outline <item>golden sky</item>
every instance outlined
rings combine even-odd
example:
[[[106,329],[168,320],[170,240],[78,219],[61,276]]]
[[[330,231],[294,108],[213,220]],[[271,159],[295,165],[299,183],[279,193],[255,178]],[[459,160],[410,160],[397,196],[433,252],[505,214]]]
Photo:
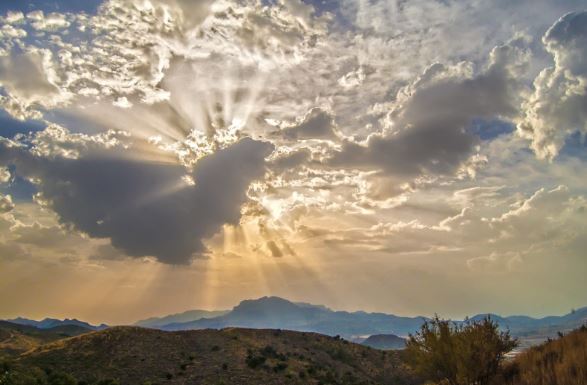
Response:
[[[243,299],[272,295],[348,310],[382,311],[403,315],[462,317],[482,312],[536,315],[559,314],[584,305],[587,238],[587,162],[584,137],[587,132],[587,14],[580,1],[483,1],[461,2],[373,0],[313,1],[208,0],[204,1],[110,0],[81,9],[67,1],[24,7],[9,4],[0,6],[0,318],[75,317],[92,322],[129,323],[141,318],[194,309],[229,309]]]

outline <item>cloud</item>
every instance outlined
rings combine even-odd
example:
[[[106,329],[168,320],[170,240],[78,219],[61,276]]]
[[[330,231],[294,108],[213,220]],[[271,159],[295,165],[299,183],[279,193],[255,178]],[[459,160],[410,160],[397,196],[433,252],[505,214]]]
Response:
[[[11,179],[11,174],[8,168],[6,167],[0,167],[0,183],[5,183],[10,181]]]
[[[302,118],[300,122],[292,126],[287,127],[278,132],[274,133],[274,135],[280,134],[285,138],[290,140],[311,139],[336,139],[337,137],[335,131],[336,126],[333,117],[329,112],[319,108],[313,108]]]
[[[307,149],[299,149],[301,150],[292,151],[286,154],[281,155],[276,157],[271,161],[270,168],[274,171],[278,173],[297,170],[299,169],[299,167],[308,162],[311,158],[311,152]]]
[[[133,257],[154,256],[161,262],[173,264],[188,264],[194,255],[206,252],[203,240],[211,236],[226,223],[237,224],[240,217],[240,207],[247,199],[246,193],[251,181],[264,177],[265,159],[273,148],[267,143],[245,138],[226,148],[200,159],[192,172],[178,164],[147,162],[125,156],[125,151],[118,147],[83,152],[76,158],[58,156],[48,157],[44,154],[35,154],[22,147],[8,147],[6,140],[0,149],[0,162],[9,162],[16,165],[16,174],[35,180],[42,201],[58,215],[61,223],[94,238],[109,238],[113,246]],[[196,185],[186,182],[186,175],[194,180]]]
[[[11,196],[9,195],[4,195],[0,194],[0,214],[3,214],[11,211],[14,207]]]
[[[395,105],[387,116],[387,129],[383,134],[372,134],[364,144],[346,139],[340,151],[334,153],[328,164],[333,166],[374,170],[395,178],[399,183],[408,182],[421,176],[451,175],[467,164],[474,152],[479,139],[467,129],[474,118],[515,117],[521,88],[515,77],[522,71],[527,61],[528,53],[522,40],[518,39],[507,45],[497,47],[492,51],[487,69],[476,75],[472,75],[470,67],[465,62],[451,68],[437,63],[430,67],[414,82],[400,91],[397,96]]]
[[[23,246],[16,243],[0,243],[0,258],[5,261],[8,260],[21,260],[25,258],[29,258],[31,255]]]
[[[275,242],[276,241],[271,240],[266,243],[266,246],[269,251],[270,252],[272,257],[278,258],[283,257],[283,253],[280,248],[279,248]]]
[[[51,76],[47,64],[51,59],[51,52],[47,50],[32,50],[27,52],[10,56],[0,57],[0,84],[5,90],[7,94],[0,97],[0,105],[14,117],[21,120],[32,118],[39,118],[39,113],[34,109],[40,107],[51,107],[63,99],[58,88],[50,79]]]
[[[46,31],[52,31],[66,28],[70,26],[70,22],[66,20],[65,14],[56,13],[52,13],[45,15],[43,11],[39,10],[30,12],[26,15],[27,19],[31,22],[32,27],[37,30]]]
[[[557,156],[564,144],[567,137],[576,132],[587,135],[587,63],[585,59],[587,55],[587,11],[569,13],[560,18],[546,33],[542,39],[546,49],[554,58],[555,66],[544,69],[534,81],[534,92],[524,105],[525,117],[518,125],[518,132],[521,136],[530,140],[532,148],[538,157],[551,160]]]
[[[520,253],[514,252],[507,252],[505,253],[492,253],[486,256],[478,257],[467,260],[467,265],[471,270],[481,272],[507,273],[509,272],[516,271],[524,263]]]

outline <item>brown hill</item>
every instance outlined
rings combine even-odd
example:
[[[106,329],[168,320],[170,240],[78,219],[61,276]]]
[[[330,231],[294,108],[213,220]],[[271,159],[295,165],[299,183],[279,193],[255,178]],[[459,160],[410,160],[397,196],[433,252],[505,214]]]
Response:
[[[406,345],[406,339],[392,334],[380,334],[376,335],[371,335],[360,344],[382,350],[391,350],[404,349]]]
[[[25,354],[18,360],[21,365],[71,373],[77,380],[91,383],[106,379],[118,379],[122,385],[147,383],[158,384],[360,384],[412,384],[411,375],[396,353],[379,351],[337,338],[311,333],[274,330],[246,329],[202,330],[170,332],[134,327],[116,327],[47,344]]]
[[[92,330],[74,325],[65,325],[47,329],[40,329],[33,326],[22,325],[0,320],[0,357],[15,356],[35,348],[43,344],[61,339],[86,333]]]
[[[497,382],[502,385],[587,385],[587,327],[584,326],[555,340],[551,340],[541,345],[533,347],[523,352],[504,368],[504,378]]]

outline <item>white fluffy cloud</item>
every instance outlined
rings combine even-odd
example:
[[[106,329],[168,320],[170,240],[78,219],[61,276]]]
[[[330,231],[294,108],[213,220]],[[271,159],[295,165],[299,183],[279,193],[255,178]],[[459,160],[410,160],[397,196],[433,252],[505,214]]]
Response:
[[[0,194],[0,214],[6,213],[10,211],[14,208],[14,203],[13,205],[12,199],[10,195],[4,195]]]
[[[524,106],[526,113],[525,119],[518,125],[518,132],[524,137],[530,140],[533,149],[540,158],[552,159],[558,154],[565,143],[565,139],[575,132],[581,132],[583,136],[587,134],[587,66],[585,58],[587,57],[587,11],[570,13],[563,16],[547,31],[542,39],[547,51],[554,57],[554,66],[544,69],[539,75],[534,82],[535,91]]]
[[[28,52],[9,56],[0,57],[0,86],[4,88],[7,95],[0,96],[0,105],[7,111],[17,118],[23,120],[30,118],[36,118],[40,116],[37,110],[40,107],[53,107],[63,99],[53,81],[54,74],[46,63],[51,60],[52,53],[47,50],[32,50]]]

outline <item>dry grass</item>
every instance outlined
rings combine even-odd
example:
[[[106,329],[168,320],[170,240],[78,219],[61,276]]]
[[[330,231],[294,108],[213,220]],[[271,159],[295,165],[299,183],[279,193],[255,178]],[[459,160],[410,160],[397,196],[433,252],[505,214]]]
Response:
[[[549,341],[539,346],[531,348],[517,356],[514,361],[504,367],[503,377],[497,382],[502,385],[587,385],[587,327],[584,326],[558,339]]]

